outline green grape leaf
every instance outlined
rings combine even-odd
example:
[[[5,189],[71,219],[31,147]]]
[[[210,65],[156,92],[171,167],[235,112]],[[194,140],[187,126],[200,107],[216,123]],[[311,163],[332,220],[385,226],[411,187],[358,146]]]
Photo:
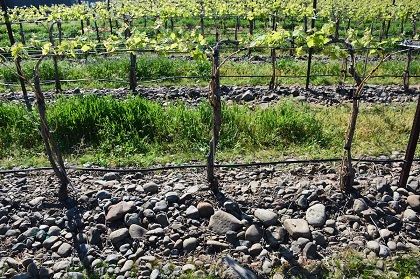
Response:
[[[24,45],[21,43],[15,43],[11,48],[11,54],[15,59],[19,57],[20,56],[22,56],[25,52]]]
[[[191,56],[194,60],[199,61],[205,61],[207,58],[204,52],[199,49],[201,48],[197,47],[191,52]]]
[[[82,52],[86,53],[87,52],[92,48],[89,46],[90,45],[84,44],[81,48]]]
[[[52,43],[45,43],[42,47],[42,55],[46,55],[50,53],[52,47]]]
[[[295,48],[296,55],[301,57],[301,56],[305,55],[305,51],[304,51],[302,46]]]

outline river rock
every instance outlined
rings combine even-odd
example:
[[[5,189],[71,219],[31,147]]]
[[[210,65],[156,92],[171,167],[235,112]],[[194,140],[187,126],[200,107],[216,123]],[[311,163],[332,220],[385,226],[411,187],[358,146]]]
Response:
[[[197,239],[194,237],[190,237],[192,238],[188,238],[183,241],[183,250],[188,253],[189,252],[191,252],[195,250],[197,246]]]
[[[204,218],[207,218],[214,214],[214,209],[212,205],[208,202],[199,202],[197,206],[198,212],[199,210],[199,215]]]
[[[143,185],[143,189],[146,193],[150,193],[153,194],[158,193],[159,189],[158,185],[154,182],[150,181],[152,182],[149,182]]]
[[[316,226],[316,227],[323,226],[325,222],[326,218],[326,213],[325,206],[322,204],[316,204],[307,209],[306,214],[306,219],[309,225]]]
[[[220,234],[225,234],[229,231],[237,231],[240,227],[241,229],[242,225],[241,221],[231,214],[228,213],[224,211],[219,210],[215,214],[211,216],[209,223],[208,228],[214,232]]]
[[[306,238],[310,238],[311,234],[308,223],[306,220],[302,219],[286,219],[283,224],[285,228],[289,234],[293,239],[297,239],[300,237]]]
[[[265,226],[273,226],[277,224],[278,222],[278,215],[272,211],[265,209],[256,209],[254,212],[254,216],[261,221],[264,225]]]
[[[403,214],[404,218],[408,220],[413,222],[417,222],[418,220],[417,213],[413,210],[409,208],[407,208],[404,212]]]
[[[262,229],[258,226],[254,224],[253,223],[245,232],[245,239],[253,243],[259,242],[261,239],[263,235]]]
[[[222,275],[222,278],[231,279],[258,279],[258,276],[252,271],[246,268],[241,265],[228,255],[229,256],[226,256],[221,259],[221,263],[219,267],[220,270]]]
[[[135,224],[131,224],[129,228],[129,233],[131,237],[131,238],[135,239],[139,239],[146,235],[147,231],[147,230],[142,227],[142,226]]]
[[[200,216],[199,211],[194,205],[190,205],[187,209],[186,212],[186,216],[191,219],[197,219],[195,220],[199,219]]]
[[[407,202],[410,207],[414,210],[418,212],[420,212],[420,195],[411,195],[407,197]]]
[[[354,200],[353,207],[354,212],[356,213],[360,213],[368,208],[367,204],[366,203],[363,199],[359,198],[359,199]]]
[[[106,216],[106,221],[111,222],[117,221],[123,218],[126,213],[132,212],[137,209],[136,208],[135,203],[131,201],[130,202],[122,201],[118,203],[109,207],[109,210]]]
[[[115,244],[116,243],[124,239],[129,236],[129,230],[126,228],[122,228],[115,231],[114,231],[109,235],[111,242]]]

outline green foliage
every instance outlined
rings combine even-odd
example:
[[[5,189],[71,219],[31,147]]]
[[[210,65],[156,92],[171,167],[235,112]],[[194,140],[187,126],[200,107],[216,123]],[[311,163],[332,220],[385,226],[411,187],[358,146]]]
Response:
[[[49,123],[61,150],[76,163],[94,162],[104,165],[127,165],[138,164],[145,165],[170,162],[179,163],[194,159],[203,159],[208,149],[208,142],[210,138],[212,109],[206,100],[197,107],[190,107],[182,103],[174,103],[164,107],[158,103],[145,100],[139,97],[129,97],[123,100],[117,100],[112,97],[99,97],[95,95],[61,98],[48,106],[47,114]],[[298,155],[311,158],[325,158],[340,156],[349,113],[349,107],[315,107],[286,100],[263,109],[258,107],[251,109],[246,106],[224,104],[222,108],[223,121],[217,157],[244,160],[274,156],[280,158],[285,155]],[[354,156],[388,154],[395,150],[404,150],[409,134],[415,107],[405,105],[393,107],[382,106],[368,107],[362,105],[354,145]],[[36,112],[27,113],[22,105],[1,103],[0,108],[0,160],[4,166],[20,160],[27,160],[26,165],[39,164],[43,147],[40,136],[37,130],[38,122]],[[37,160],[32,160],[30,156],[35,156]]]

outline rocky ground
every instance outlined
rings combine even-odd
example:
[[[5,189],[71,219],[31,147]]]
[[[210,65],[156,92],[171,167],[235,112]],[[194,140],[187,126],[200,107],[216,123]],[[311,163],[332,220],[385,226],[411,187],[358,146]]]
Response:
[[[402,163],[392,162],[383,164],[357,164],[356,185],[357,193],[345,194],[339,191],[338,164],[298,164],[245,168],[223,168],[217,170],[221,192],[215,195],[209,190],[204,169],[169,170],[143,173],[124,173],[70,170],[69,174],[73,187],[67,202],[59,203],[55,194],[58,188],[57,180],[51,171],[43,171],[0,173],[0,278],[82,278],[88,274],[94,278],[173,278],[189,274],[195,278],[207,277],[242,278],[280,278],[295,275],[305,278],[320,278],[325,270],[321,267],[337,255],[350,248],[361,252],[366,259],[376,258],[375,276],[392,271],[386,264],[387,260],[419,250],[420,244],[419,214],[420,210],[420,164],[414,163],[408,184],[404,188],[397,187]],[[334,105],[350,101],[350,87],[313,87],[310,92],[297,85],[269,90],[265,87],[222,87],[223,97],[227,102],[244,102],[250,105],[266,105],[291,95],[299,101],[327,105]],[[207,88],[165,87],[139,87],[136,94],[165,103],[179,100],[193,105],[207,98]],[[417,101],[418,88],[408,92],[392,86],[368,86],[362,96],[361,102],[390,104]],[[123,99],[129,92],[123,89],[86,91],[78,90],[64,91],[64,95],[83,94],[112,95]],[[0,94],[0,101],[21,102],[21,96],[16,93]],[[45,92],[47,99],[54,99],[57,95],[51,92]],[[394,153],[390,159],[402,159],[403,154]],[[341,267],[329,265],[329,272]]]
[[[299,101],[323,105],[337,105],[350,101],[353,87],[348,85],[344,86],[311,86],[311,90],[306,90],[303,86],[279,86],[275,89],[269,90],[267,86],[254,86],[250,87],[242,86],[222,86],[221,99],[230,102],[236,102],[245,103],[249,105],[260,105],[264,106],[287,97],[293,97]],[[137,87],[135,94],[151,100],[159,101],[164,103],[180,101],[187,104],[195,105],[202,101],[207,100],[209,88],[203,87],[145,86]],[[420,85],[412,85],[409,91],[404,91],[401,86],[392,86],[370,85],[365,87],[360,97],[361,102],[365,102],[375,104],[399,104],[407,102],[417,101]],[[60,94],[50,91],[44,92],[45,97],[50,100],[54,99],[60,96],[67,96],[93,94],[100,96],[110,95],[121,99],[126,97],[132,93],[127,89],[122,88],[118,89],[82,89],[66,90]],[[23,98],[21,93],[17,92],[11,93],[0,93],[0,101],[7,102],[21,102]],[[29,98],[31,102],[35,101],[33,96],[29,93]]]
[[[349,248],[361,251],[366,258],[388,259],[420,249],[419,213],[420,209],[420,165],[415,164],[406,187],[400,188],[397,183],[402,163],[362,164],[357,165],[356,194],[345,195],[338,190],[338,165],[321,164],[283,165],[264,167],[217,169],[221,192],[215,195],[209,190],[204,169],[169,170],[157,172],[137,173],[93,172],[74,170],[69,173],[73,186],[69,200],[60,204],[55,196],[57,189],[57,180],[51,171],[2,173],[0,183],[0,278],[17,278],[82,278],[87,271],[99,278],[161,278],[176,277],[191,273],[197,278],[208,276],[231,278],[283,278],[282,266],[294,266],[291,270],[304,278],[320,278],[322,269],[307,269],[308,264],[325,261]],[[374,274],[380,274],[388,267],[378,264]],[[400,154],[395,153],[392,158],[400,158]]]

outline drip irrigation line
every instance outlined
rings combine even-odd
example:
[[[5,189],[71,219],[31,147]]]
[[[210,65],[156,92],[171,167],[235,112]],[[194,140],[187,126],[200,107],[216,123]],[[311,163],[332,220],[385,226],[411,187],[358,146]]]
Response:
[[[82,171],[110,172],[127,173],[136,173],[160,171],[176,169],[207,168],[207,165],[201,164],[192,164],[187,165],[177,165],[157,167],[134,169],[110,168],[79,167],[72,166],[66,167],[66,169]],[[328,159],[298,160],[287,160],[267,162],[238,163],[228,164],[215,164],[214,167],[221,168],[231,168],[252,167],[256,166],[279,165],[300,164],[323,163],[334,162],[338,162],[342,160],[342,158],[330,158]],[[393,163],[400,163],[406,161],[402,159],[361,159],[353,158],[353,162],[364,163],[376,163],[380,164]],[[19,169],[5,170],[0,170],[0,174],[37,171],[48,170],[52,170],[52,167],[40,167],[38,168]],[[417,158],[412,161],[415,162],[420,162],[420,158]]]

